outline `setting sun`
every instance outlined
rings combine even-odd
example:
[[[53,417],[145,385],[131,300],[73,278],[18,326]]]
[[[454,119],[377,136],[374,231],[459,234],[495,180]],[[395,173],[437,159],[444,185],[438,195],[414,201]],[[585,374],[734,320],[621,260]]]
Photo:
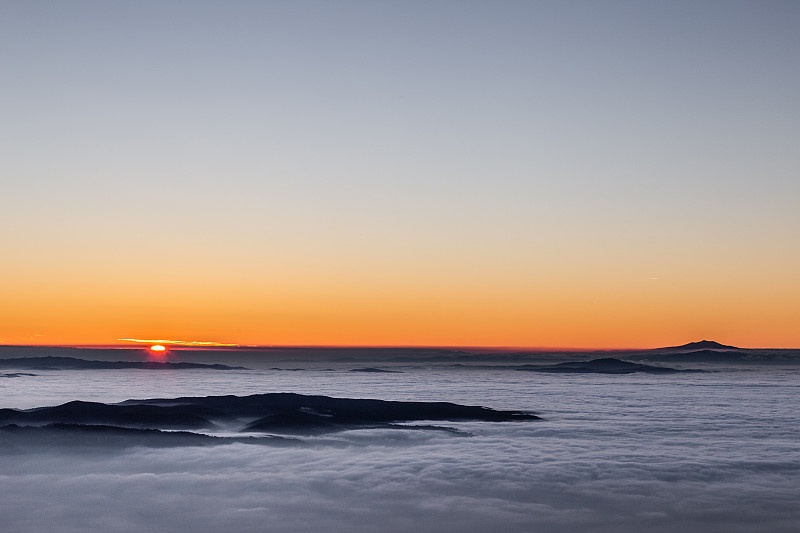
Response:
[[[162,352],[166,351],[166,348],[162,345],[154,345],[149,347],[150,350],[156,352]]]

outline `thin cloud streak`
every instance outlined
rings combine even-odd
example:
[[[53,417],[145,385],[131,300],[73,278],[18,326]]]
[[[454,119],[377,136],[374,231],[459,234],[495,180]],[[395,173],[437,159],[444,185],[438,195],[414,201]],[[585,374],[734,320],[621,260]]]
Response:
[[[226,347],[236,347],[240,345],[233,343],[222,343],[211,341],[186,341],[180,340],[158,339],[145,339],[123,338],[118,339],[118,341],[132,342],[150,344],[165,344],[185,346],[203,346]]]

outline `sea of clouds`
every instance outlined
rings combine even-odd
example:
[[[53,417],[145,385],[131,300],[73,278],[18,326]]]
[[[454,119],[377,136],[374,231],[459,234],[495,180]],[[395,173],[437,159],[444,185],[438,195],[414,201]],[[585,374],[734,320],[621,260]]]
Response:
[[[417,394],[427,400],[450,396],[462,403],[536,409],[543,421],[504,423],[451,423],[469,436],[434,430],[357,430],[306,439],[307,445],[289,448],[244,444],[203,447],[106,449],[89,453],[68,449],[0,454],[1,515],[5,532],[162,531],[181,532],[386,532],[582,531],[705,532],[797,531],[800,518],[796,495],[800,482],[800,413],[796,373],[776,370],[676,376],[531,376],[507,372],[439,372],[406,370],[403,374],[358,376],[330,373],[253,374],[250,378],[273,393],[279,382],[292,391],[319,388],[339,396],[393,398]],[[104,376],[131,393],[140,374],[113,372]],[[249,389],[255,385],[230,382],[229,389]]]

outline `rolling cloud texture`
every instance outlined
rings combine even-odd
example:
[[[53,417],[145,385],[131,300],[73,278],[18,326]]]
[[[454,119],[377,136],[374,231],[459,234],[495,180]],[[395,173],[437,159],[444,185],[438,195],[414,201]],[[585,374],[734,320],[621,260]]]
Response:
[[[461,437],[431,432],[356,431],[344,438],[321,440],[308,448],[276,448],[238,444],[207,448],[137,449],[91,456],[65,456],[59,452],[2,458],[2,484],[11,488],[0,504],[6,532],[103,530],[111,532],[156,530],[182,532],[235,531],[239,532],[276,531],[374,532],[377,523],[383,531],[442,531],[483,532],[501,526],[504,531],[620,531],[706,531],[710,523],[731,532],[756,530],[768,524],[770,531],[790,531],[797,524],[796,485],[778,474],[800,475],[797,463],[771,464],[741,457],[722,459],[701,455],[678,469],[669,457],[656,459],[634,445],[600,454],[591,440],[615,438],[611,435],[588,436],[576,430],[565,447],[566,434],[502,424],[478,437]],[[536,446],[519,447],[520,440],[535,439]]]

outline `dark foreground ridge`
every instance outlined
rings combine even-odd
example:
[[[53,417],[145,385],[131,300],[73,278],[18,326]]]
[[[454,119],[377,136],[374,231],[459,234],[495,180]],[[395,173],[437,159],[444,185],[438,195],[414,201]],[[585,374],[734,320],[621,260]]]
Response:
[[[493,410],[485,407],[462,405],[444,402],[407,402],[310,396],[288,393],[274,393],[245,396],[217,396],[162,399],[128,400],[119,404],[75,401],[57,406],[24,410],[0,409],[0,448],[12,446],[23,437],[45,441],[51,440],[66,445],[76,440],[97,439],[102,442],[116,439],[139,445],[157,441],[159,445],[214,444],[225,442],[251,442],[254,437],[223,439],[189,431],[196,430],[224,429],[228,431],[269,434],[314,435],[361,428],[370,429],[374,428],[455,431],[450,428],[432,425],[402,425],[414,421],[476,421],[499,422],[537,420],[537,416],[526,412]]]
[[[110,361],[88,360],[70,357],[43,356],[41,357],[29,357],[0,359],[0,368],[6,368],[36,370],[92,370],[115,369],[155,369],[159,370],[182,369],[195,369],[228,370],[245,369],[244,367],[230,366],[219,364],[206,364],[182,362],[127,361]]]
[[[96,452],[103,449],[119,450],[134,447],[163,448],[181,446],[211,446],[238,443],[278,446],[302,446],[306,444],[301,439],[277,436],[249,437],[220,437],[185,431],[165,431],[154,429],[142,429],[105,425],[56,423],[40,426],[23,426],[12,424],[0,427],[0,453],[23,453],[48,449]]]
[[[580,361],[568,362],[550,365],[524,365],[516,368],[516,370],[549,373],[584,373],[607,374],[627,374],[640,372],[644,373],[661,374],[685,372],[699,372],[699,370],[681,370],[672,368],[641,364],[624,361],[613,358],[602,358],[589,361]]]

